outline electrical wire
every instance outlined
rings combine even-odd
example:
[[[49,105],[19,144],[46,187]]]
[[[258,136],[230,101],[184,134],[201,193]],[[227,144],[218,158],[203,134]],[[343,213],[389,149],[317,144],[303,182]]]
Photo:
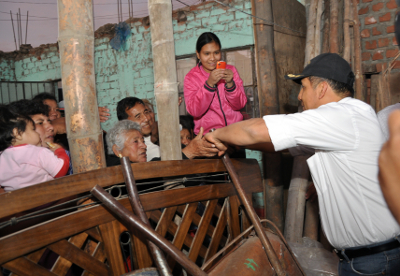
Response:
[[[0,2],[9,3],[16,3],[27,4],[50,5],[56,5],[58,4],[53,2],[41,3],[30,2],[18,1],[11,1],[1,0]],[[105,5],[115,5],[115,3],[103,3],[95,4],[95,3],[92,5],[98,5],[96,6]],[[137,2],[133,4],[135,5],[144,4],[148,2]],[[124,4],[129,4],[127,3],[121,3]]]

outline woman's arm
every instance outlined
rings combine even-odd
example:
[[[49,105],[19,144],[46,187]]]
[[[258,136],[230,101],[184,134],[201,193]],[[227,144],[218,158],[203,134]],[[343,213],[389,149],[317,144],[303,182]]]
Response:
[[[186,76],[184,80],[184,96],[186,106],[188,113],[194,117],[201,117],[208,109],[215,95],[217,87],[210,87],[206,82],[206,80],[196,77],[196,73],[189,72]]]
[[[228,83],[225,87],[225,96],[227,100],[231,106],[233,110],[239,110],[243,108],[247,102],[247,98],[245,94],[243,83],[243,82],[238,73],[236,67],[232,66],[227,70],[231,70],[233,74],[232,83],[232,84]]]

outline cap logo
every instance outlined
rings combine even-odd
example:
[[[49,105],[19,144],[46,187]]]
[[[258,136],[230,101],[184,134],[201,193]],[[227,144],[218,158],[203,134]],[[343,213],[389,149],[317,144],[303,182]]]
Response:
[[[288,74],[287,76],[291,78],[297,78],[303,76],[301,75]]]

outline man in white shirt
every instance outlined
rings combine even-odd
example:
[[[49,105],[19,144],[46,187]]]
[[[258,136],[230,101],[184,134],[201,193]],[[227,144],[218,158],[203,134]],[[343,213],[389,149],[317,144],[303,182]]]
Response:
[[[378,155],[384,140],[375,112],[367,103],[351,98],[353,91],[354,75],[348,63],[337,54],[328,53],[317,56],[306,66],[300,75],[289,75],[285,77],[303,85],[298,97],[304,108],[305,112],[286,115],[273,115],[265,116],[261,119],[253,119],[237,123],[210,133],[205,136],[208,141],[215,144],[219,150],[226,151],[226,144],[264,148],[270,148],[270,142],[276,151],[298,146],[304,146],[315,149],[315,154],[307,160],[318,195],[322,225],[329,242],[335,247],[341,260],[339,264],[339,275],[367,275],[378,273],[389,275],[398,275],[400,268],[400,243],[396,238],[400,233],[400,228],[387,206],[378,183]]]
[[[141,99],[134,97],[127,97],[118,102],[117,109],[117,114],[118,120],[128,119],[138,123],[141,127],[141,132],[144,137],[144,140],[147,147],[147,161],[150,161],[155,158],[159,159],[161,154],[159,146],[154,144],[151,140],[151,133],[155,122],[154,117],[151,116],[151,112]],[[202,138],[203,132],[202,130],[197,137],[191,141],[191,143],[182,150],[182,159],[192,159],[198,157],[211,157],[216,155],[218,151],[213,145]]]

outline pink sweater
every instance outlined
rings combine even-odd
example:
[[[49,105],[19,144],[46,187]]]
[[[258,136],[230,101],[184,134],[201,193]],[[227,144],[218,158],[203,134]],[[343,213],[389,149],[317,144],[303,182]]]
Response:
[[[194,118],[195,127],[194,131],[197,135],[202,126],[205,134],[212,128],[220,128],[225,126],[225,117],[227,125],[243,120],[243,117],[240,111],[245,105],[247,100],[244,90],[243,83],[235,67],[231,65],[226,65],[226,69],[229,69],[233,71],[233,76],[234,86],[228,89],[225,86],[225,81],[221,80],[218,82],[217,87],[211,87],[205,83],[209,77],[209,73],[205,72],[200,63],[196,67],[192,68],[190,72],[185,76],[184,83],[184,96],[187,110]]]
[[[64,165],[64,160],[57,157],[53,152],[46,148],[29,145],[20,145],[22,146],[11,147],[3,151],[0,156],[0,186],[4,187],[6,192],[15,190],[54,179]]]

